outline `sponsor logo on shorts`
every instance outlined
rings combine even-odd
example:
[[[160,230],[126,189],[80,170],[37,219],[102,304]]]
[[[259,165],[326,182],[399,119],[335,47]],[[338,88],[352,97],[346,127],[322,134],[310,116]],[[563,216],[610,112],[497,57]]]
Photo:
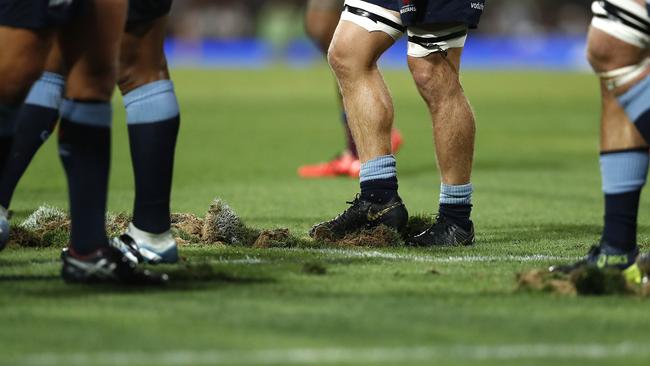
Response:
[[[477,2],[473,2],[469,4],[471,9],[483,11],[485,6],[483,3]]]

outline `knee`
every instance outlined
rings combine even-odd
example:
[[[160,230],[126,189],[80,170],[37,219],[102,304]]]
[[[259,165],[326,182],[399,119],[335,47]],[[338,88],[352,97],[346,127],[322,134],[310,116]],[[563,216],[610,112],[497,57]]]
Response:
[[[81,69],[74,72],[69,77],[67,85],[67,95],[69,98],[86,100],[110,100],[112,96],[115,87],[117,76],[117,65],[113,65],[105,63],[97,63],[99,64],[87,65]]]
[[[446,62],[443,57],[425,61],[409,59],[409,67],[418,90],[427,102],[436,101],[461,91],[460,83],[457,71]]]
[[[0,75],[3,75],[3,79],[0,85],[0,104],[16,105],[21,103],[27,95],[31,86],[40,76],[43,70],[42,64],[27,64],[23,63],[19,65],[15,63],[11,63],[13,64],[0,66]]]
[[[366,60],[354,51],[354,47],[341,43],[333,42],[328,51],[328,62],[331,68],[339,80],[347,80],[355,76],[364,73],[373,69],[376,65],[375,60]]]
[[[168,66],[166,58],[161,46],[152,50],[148,47],[143,50],[131,50],[126,52],[122,52],[117,80],[117,84],[123,95],[134,89],[149,83],[169,78]]]
[[[606,47],[598,42],[590,41],[587,48],[587,59],[592,68],[597,72],[601,72],[606,71],[620,67],[625,65],[619,65],[617,59],[616,54],[612,48]]]
[[[130,64],[131,65],[121,65],[117,81],[117,84],[122,94],[126,94],[132,90],[144,85],[157,81],[167,79],[169,78],[167,70],[167,65],[164,61],[161,65],[151,65],[147,66]]]

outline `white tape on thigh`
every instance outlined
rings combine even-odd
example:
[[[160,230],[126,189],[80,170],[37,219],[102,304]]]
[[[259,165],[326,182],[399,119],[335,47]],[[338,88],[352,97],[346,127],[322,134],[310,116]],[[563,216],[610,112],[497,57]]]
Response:
[[[624,67],[607,72],[599,73],[598,76],[602,78],[605,82],[608,89],[613,90],[617,88],[627,84],[635,79],[645,72],[650,65],[650,58],[647,58],[638,64]]]
[[[646,32],[636,29],[632,25],[642,29],[647,29],[647,24],[650,20],[647,9],[632,0],[608,0],[607,2],[611,5],[622,10],[618,15],[611,14],[607,11],[605,1],[596,1],[592,3],[592,11],[594,15],[591,25],[596,28],[626,43],[642,48],[648,48],[650,45],[650,35]],[[636,17],[632,17],[625,13],[633,14]]]
[[[437,31],[432,31],[415,28],[409,28],[408,33],[409,38],[408,47],[408,55],[414,57],[425,57],[433,53],[440,52],[445,52],[451,48],[460,48],[464,47],[466,40],[468,27],[465,25],[458,26]]]
[[[396,40],[403,35],[405,28],[402,24],[401,18],[389,10],[379,6],[360,0],[345,0],[345,9],[342,14],[341,20],[350,21],[362,27],[370,32],[384,32]]]

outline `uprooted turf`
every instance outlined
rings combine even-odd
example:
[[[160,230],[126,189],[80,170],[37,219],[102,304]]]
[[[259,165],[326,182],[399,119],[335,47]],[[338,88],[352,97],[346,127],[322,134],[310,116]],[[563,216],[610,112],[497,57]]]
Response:
[[[473,179],[477,246],[468,248],[410,249],[401,247],[295,246],[277,248],[287,233],[306,242],[310,226],[340,213],[359,188],[356,181],[345,179],[302,181],[294,175],[298,165],[330,157],[342,144],[331,77],[326,67],[314,70],[178,71],[174,74],[183,112],[173,199],[174,223],[184,227],[183,264],[159,267],[177,279],[164,289],[91,288],[65,285],[59,280],[58,248],[11,246],[0,254],[0,365],[372,365],[647,365],[650,355],[646,340],[650,323],[648,298],[625,296],[561,296],[539,291],[518,291],[516,274],[578,259],[598,240],[602,213],[598,159],[598,82],[589,74],[468,72],[464,84],[478,117],[477,155]],[[396,100],[396,120],[406,139],[398,158],[401,194],[410,212],[429,219],[439,192],[427,113],[406,73],[392,71],[386,77]],[[34,160],[15,197],[15,226],[43,204],[66,208],[66,191],[54,140]],[[260,238],[257,246],[211,244],[201,241],[208,205],[214,197],[221,197]],[[109,205],[110,212],[128,212],[132,205],[132,176],[122,112],[117,108]],[[648,200],[643,197],[639,241],[649,251]]]

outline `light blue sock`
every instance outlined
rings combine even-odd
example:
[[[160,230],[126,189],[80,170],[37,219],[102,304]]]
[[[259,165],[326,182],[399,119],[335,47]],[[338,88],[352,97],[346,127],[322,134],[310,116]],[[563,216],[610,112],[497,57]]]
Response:
[[[635,150],[606,153],[601,154],[600,158],[600,162],[602,181],[602,189],[605,194],[620,194],[635,191],[640,189],[645,185],[650,159],[647,149]]]
[[[448,185],[441,182],[440,193],[440,199],[439,197],[440,204],[455,205],[472,205],[472,199],[473,187],[471,183],[463,185]]]
[[[124,95],[123,100],[127,113],[127,122],[129,125],[142,124],[166,121],[179,116],[179,107],[174,90],[173,82],[169,80],[160,80],[139,87]]]
[[[368,161],[361,165],[360,174],[360,182],[364,182],[374,180],[385,180],[397,177],[396,160],[393,155],[384,155]]]
[[[36,105],[46,108],[59,110],[62,102],[62,98],[65,85],[65,80],[63,76],[52,72],[44,72],[39,80],[34,83],[25,101],[26,104]]]

